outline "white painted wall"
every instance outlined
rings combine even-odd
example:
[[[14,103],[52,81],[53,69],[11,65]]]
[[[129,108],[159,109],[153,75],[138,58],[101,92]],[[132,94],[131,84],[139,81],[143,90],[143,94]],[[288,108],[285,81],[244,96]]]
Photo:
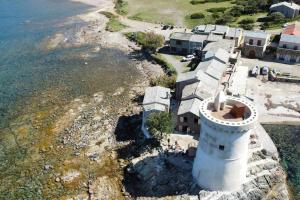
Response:
[[[250,116],[248,121],[240,123],[240,125],[226,124],[222,124],[217,120],[211,117],[207,117],[207,113],[200,113],[201,125],[201,130],[197,153],[194,161],[192,175],[200,187],[207,190],[218,191],[233,191],[239,189],[241,185],[245,182],[247,169],[248,151],[248,147],[250,134],[254,127],[254,124],[256,120],[256,116]],[[219,150],[219,145],[224,145],[224,150]]]

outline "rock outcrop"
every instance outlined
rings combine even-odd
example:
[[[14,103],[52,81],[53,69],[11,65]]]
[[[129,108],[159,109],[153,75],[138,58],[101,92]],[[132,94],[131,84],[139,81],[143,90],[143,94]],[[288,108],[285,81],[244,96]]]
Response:
[[[126,190],[131,196],[141,200],[160,199],[188,200],[192,199],[205,200],[288,200],[289,196],[286,183],[286,175],[279,162],[278,153],[274,144],[271,139],[259,123],[256,129],[251,135],[249,145],[248,168],[246,181],[238,191],[231,192],[211,191],[202,190],[197,186],[193,180],[191,172],[193,160],[184,154],[178,153],[168,153],[155,151],[133,159],[127,169],[125,177],[125,184]]]

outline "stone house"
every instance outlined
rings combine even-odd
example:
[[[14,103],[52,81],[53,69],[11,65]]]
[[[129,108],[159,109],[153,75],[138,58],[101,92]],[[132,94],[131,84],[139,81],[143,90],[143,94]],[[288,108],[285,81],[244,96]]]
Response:
[[[222,35],[224,36],[228,30],[229,28],[228,26],[218,25],[208,24],[206,25],[202,25],[196,26],[193,30],[194,33],[199,34],[208,35],[212,34],[217,35]]]
[[[151,136],[148,130],[146,123],[148,118],[151,113],[156,112],[169,112],[170,106],[170,100],[171,96],[170,89],[168,88],[163,87],[159,86],[154,86],[156,87],[148,87],[146,88],[142,106],[143,108],[142,129],[143,132],[146,138],[150,138]]]
[[[282,2],[275,4],[271,5],[269,9],[271,13],[274,12],[278,12],[282,13],[285,17],[289,18],[293,18],[299,15],[300,6],[299,5],[292,2]]]
[[[176,98],[177,100],[181,100],[182,92],[185,86],[190,84],[195,83],[199,81],[199,79],[196,72],[194,71],[189,71],[191,72],[181,73],[177,76],[176,83]]]
[[[250,58],[263,58],[265,54],[266,48],[268,46],[270,38],[270,34],[267,33],[262,31],[245,31],[243,35],[244,39],[242,51],[243,55],[244,55]]]
[[[277,48],[276,55],[277,60],[289,63],[299,63],[300,61],[300,36],[294,35],[292,35],[282,34],[280,39],[279,44]]]
[[[199,134],[200,132],[200,117],[199,119],[200,111],[200,106],[201,102],[202,101],[197,98],[192,98],[194,99],[185,100],[181,101],[178,111],[177,116],[176,130],[180,131],[179,132],[195,134]]]
[[[234,40],[235,42],[235,47],[240,47],[242,43],[242,40],[243,36],[242,38],[243,33],[243,29],[239,28],[229,28],[225,35],[225,39]]]
[[[215,51],[207,51],[204,56],[203,54],[202,60],[205,61],[211,60],[213,59],[218,61],[224,64],[228,64],[230,56],[230,53],[229,53],[225,50],[221,48],[218,49],[218,50],[214,52]]]
[[[216,52],[220,49],[222,49],[229,53],[229,56],[233,54],[235,48],[235,44],[234,40],[224,39],[214,42],[211,42],[207,44],[206,45],[203,49],[202,52],[202,56],[201,60],[204,61],[211,57],[215,55]]]
[[[220,83],[222,78],[225,74],[226,68],[227,70],[227,65],[215,59],[210,59],[212,60],[203,61],[205,62],[200,62],[199,64],[195,70],[197,73],[198,77],[203,74],[207,74],[208,75],[214,79],[218,81],[218,83]]]
[[[191,33],[179,32],[174,32],[176,33],[172,33],[170,37],[170,52],[173,53],[185,55],[195,53],[197,53],[201,51],[205,45],[205,42],[207,38],[207,36],[203,35],[199,35]]]
[[[202,100],[207,98],[213,96],[219,88],[220,83],[227,66],[224,64],[214,59],[207,61],[203,62],[198,65],[193,75],[192,81],[186,78],[184,82],[176,82],[176,96],[179,101],[181,96],[181,102],[178,109],[177,118],[176,130],[180,132],[195,134],[195,133],[199,133],[200,129],[199,116],[199,106]]]
[[[206,61],[200,63],[194,71],[179,74],[176,81],[176,98],[177,100],[181,100],[182,94],[184,87],[190,84],[195,83],[201,81],[207,84],[214,86],[218,86],[220,83],[225,71],[226,71],[227,66],[224,64],[214,59]]]

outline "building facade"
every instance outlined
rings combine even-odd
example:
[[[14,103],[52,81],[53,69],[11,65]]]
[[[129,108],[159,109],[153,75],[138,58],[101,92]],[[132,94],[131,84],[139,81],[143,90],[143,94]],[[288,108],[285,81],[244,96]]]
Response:
[[[288,63],[299,63],[300,61],[300,36],[282,34],[280,40],[276,53],[276,56],[277,60]]]
[[[192,98],[194,99],[185,100],[181,101],[177,115],[177,117],[176,130],[182,133],[191,134],[199,134],[200,132],[200,127],[199,110],[201,102],[202,101],[197,98]]]
[[[170,52],[173,53],[184,55],[195,53],[199,53],[202,49],[204,47],[207,36],[203,35],[197,35],[192,33],[188,33],[182,32],[183,33],[176,32],[170,35]]]
[[[242,38],[243,29],[239,28],[229,28],[225,36],[225,39],[234,40],[235,42],[235,47],[240,47],[242,42],[242,40],[243,36]]]
[[[245,31],[244,34],[244,39],[242,51],[243,55],[244,55],[250,58],[263,58],[265,54],[266,48],[268,46],[270,38],[270,35],[265,32],[259,31]]]
[[[250,134],[254,129],[258,114],[256,109],[249,101],[234,97],[225,96],[224,94],[220,93],[214,98],[208,98],[202,102],[200,108],[201,130],[199,142],[196,155],[194,161],[192,173],[194,178],[199,186],[204,189],[214,191],[233,191],[239,189],[246,179],[248,156],[248,146],[250,138]]]

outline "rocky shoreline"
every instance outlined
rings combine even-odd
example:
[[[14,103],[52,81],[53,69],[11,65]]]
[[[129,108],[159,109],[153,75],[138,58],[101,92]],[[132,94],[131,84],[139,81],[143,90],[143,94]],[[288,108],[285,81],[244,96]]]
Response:
[[[151,151],[151,144],[146,144],[140,132],[141,108],[140,103],[145,87],[149,86],[149,79],[163,74],[161,67],[146,61],[138,46],[128,40],[119,32],[112,33],[105,31],[105,24],[109,20],[98,12],[103,11],[113,11],[113,5],[110,0],[104,0],[107,4],[102,8],[98,7],[90,12],[70,19],[69,23],[76,19],[82,20],[88,24],[81,27],[70,37],[64,33],[58,33],[43,43],[44,50],[50,50],[56,48],[66,48],[88,44],[97,44],[95,51],[101,51],[101,48],[117,48],[127,53],[130,58],[135,61],[136,66],[140,73],[138,80],[132,85],[117,89],[109,93],[97,93],[87,101],[76,99],[70,105],[69,111],[57,121],[55,129],[59,134],[59,143],[65,148],[72,149],[73,155],[71,160],[64,161],[64,166],[59,168],[60,173],[56,173],[54,181],[67,187],[72,184],[85,189],[73,195],[68,195],[66,199],[89,199],[94,200],[99,199],[103,200],[112,199],[116,200],[121,199],[202,199],[217,199],[221,200],[230,199],[252,199],[279,200],[287,197],[285,182],[285,174],[278,162],[274,165],[260,166],[249,172],[249,176],[265,170],[273,170],[272,172],[254,179],[240,191],[233,194],[213,193],[206,191],[202,191],[193,183],[190,171],[174,166],[167,157],[156,150]],[[67,169],[68,163],[75,163],[86,159],[90,160],[84,166],[91,166],[83,172],[79,169]],[[264,156],[264,159],[273,159],[272,156]],[[44,166],[49,170],[53,166]],[[90,1],[94,4],[98,1]],[[128,183],[133,185],[129,188]]]

